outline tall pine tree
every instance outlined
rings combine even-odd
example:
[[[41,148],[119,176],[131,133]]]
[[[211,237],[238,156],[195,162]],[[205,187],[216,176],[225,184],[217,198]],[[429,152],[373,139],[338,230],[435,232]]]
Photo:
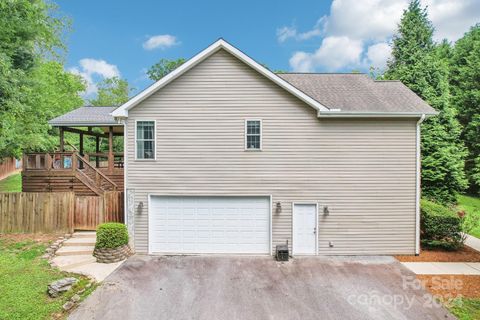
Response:
[[[448,61],[446,57],[449,50],[445,47],[445,43],[438,47],[432,40],[433,27],[428,18],[426,10],[420,6],[419,0],[413,0],[403,15],[396,34],[393,39],[392,58],[388,63],[384,78],[400,80],[407,86],[437,110],[440,114],[425,121],[422,127],[422,184],[423,196],[431,198],[442,203],[455,203],[456,193],[464,190],[467,186],[464,170],[464,159],[466,155],[466,150],[460,138],[461,130],[460,124],[456,119],[456,110],[452,107],[450,102]]]
[[[453,53],[451,57],[451,78],[450,82],[452,93],[453,103],[458,112],[460,121],[463,127],[462,137],[469,151],[466,162],[466,171],[470,184],[470,191],[473,193],[479,193],[480,189],[480,24],[476,24],[463,37],[457,41],[453,49]]]

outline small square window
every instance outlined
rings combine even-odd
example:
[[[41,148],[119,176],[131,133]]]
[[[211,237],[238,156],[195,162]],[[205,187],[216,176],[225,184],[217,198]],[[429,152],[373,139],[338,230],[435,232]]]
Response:
[[[261,120],[246,120],[245,129],[245,149],[248,150],[261,150],[262,146],[262,136],[261,138],[262,132],[262,124]]]

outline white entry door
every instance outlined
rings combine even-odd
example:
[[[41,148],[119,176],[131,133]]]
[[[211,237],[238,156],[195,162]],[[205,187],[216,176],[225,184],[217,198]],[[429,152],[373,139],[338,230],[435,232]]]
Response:
[[[211,196],[151,196],[149,212],[149,253],[187,253],[191,254],[208,253],[249,254],[268,254],[270,250],[270,198],[250,196],[246,197]]]
[[[293,255],[316,255],[317,229],[317,204],[294,204],[293,209]]]

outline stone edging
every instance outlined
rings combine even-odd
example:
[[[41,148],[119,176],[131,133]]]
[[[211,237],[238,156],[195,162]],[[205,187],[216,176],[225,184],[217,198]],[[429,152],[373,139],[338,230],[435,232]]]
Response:
[[[111,249],[99,249],[95,248],[93,255],[93,256],[97,258],[97,262],[102,263],[112,263],[121,261],[129,257],[132,253],[128,245],[124,245],[119,247]]]
[[[41,257],[50,261],[55,255],[56,251],[62,247],[64,242],[73,236],[72,235],[68,233],[63,236],[61,236],[48,247],[46,248],[45,253],[45,254]]]

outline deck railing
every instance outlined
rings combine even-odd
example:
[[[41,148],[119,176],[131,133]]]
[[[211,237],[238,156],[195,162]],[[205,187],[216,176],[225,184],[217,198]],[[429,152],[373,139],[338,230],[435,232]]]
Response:
[[[118,185],[109,178],[101,169],[102,167],[96,165],[96,163],[91,161],[89,155],[82,157],[78,151],[66,151],[64,152],[40,153],[28,153],[24,154],[23,163],[23,170],[26,172],[51,172],[52,175],[63,175],[74,176],[79,179],[95,193],[99,195],[106,191],[113,191],[118,190]],[[118,167],[123,167],[123,154],[119,153],[115,155],[122,162]],[[113,172],[113,167],[107,166],[109,172]],[[96,157],[105,155],[96,153]],[[112,164],[109,160],[108,164]]]
[[[72,169],[73,163],[73,158],[74,154],[80,154],[76,151],[67,151],[63,152],[39,153],[28,153],[24,154],[23,163],[23,171],[34,170],[59,170]],[[86,153],[83,157],[85,162],[87,162],[95,168],[109,168],[108,153]],[[118,152],[113,154],[112,168],[123,168],[124,164],[124,157],[123,153]],[[79,167],[84,165],[82,162]]]
[[[23,171],[36,170],[48,170],[46,171],[55,170],[72,170],[72,159],[75,152],[65,152],[43,153],[28,153],[24,154],[23,161]]]

